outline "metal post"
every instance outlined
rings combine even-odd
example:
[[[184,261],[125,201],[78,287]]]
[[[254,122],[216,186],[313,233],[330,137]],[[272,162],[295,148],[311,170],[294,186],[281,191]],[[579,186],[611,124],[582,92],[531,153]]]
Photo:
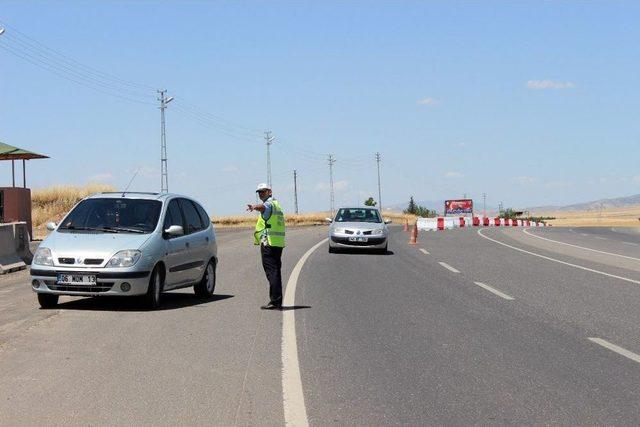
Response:
[[[160,101],[161,121],[161,192],[164,193],[168,192],[168,179],[167,156],[166,140],[165,119],[165,111],[167,104],[173,100],[173,97],[166,97],[166,90],[158,90],[159,95],[158,101]]]
[[[265,134],[267,161],[267,182],[270,188],[272,187],[271,161],[270,158],[270,145],[275,141],[275,137],[271,135],[271,131],[266,131]]]
[[[294,196],[295,214],[297,215],[299,214],[298,203],[297,184],[297,171],[295,170],[293,171],[294,183]]]
[[[333,165],[336,161],[332,154],[329,154],[328,158],[330,177],[330,208],[331,216],[333,219],[335,208],[334,184],[333,181]]]
[[[15,160],[12,159],[12,186],[15,187]]]
[[[22,159],[23,178],[23,188],[26,188],[26,163],[25,159]]]
[[[486,193],[484,193],[482,194],[483,198],[483,216],[486,217]]]
[[[378,189],[378,203],[380,212],[382,213],[382,208],[381,191],[380,170],[380,166],[381,156],[379,152],[377,152],[375,156],[376,156],[377,166]]]

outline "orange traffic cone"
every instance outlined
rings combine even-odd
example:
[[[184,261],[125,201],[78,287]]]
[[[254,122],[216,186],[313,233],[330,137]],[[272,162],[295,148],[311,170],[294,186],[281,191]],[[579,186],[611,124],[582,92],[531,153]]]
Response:
[[[409,231],[408,225],[408,221],[405,217],[404,227],[403,225],[403,231],[407,232],[408,231]]]
[[[411,231],[409,243],[411,245],[416,245],[417,243],[418,230],[417,226],[417,222],[416,222],[413,227]]]

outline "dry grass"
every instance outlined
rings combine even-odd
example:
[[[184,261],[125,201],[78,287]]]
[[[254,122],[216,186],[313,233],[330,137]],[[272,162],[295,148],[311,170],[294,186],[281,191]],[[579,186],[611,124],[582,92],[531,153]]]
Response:
[[[554,226],[576,226],[595,227],[599,226],[634,227],[640,227],[640,206],[633,206],[625,208],[614,208],[602,210],[586,211],[576,211],[536,212],[531,214],[535,216],[541,215],[546,216],[555,217],[555,220],[549,220],[548,223]]]
[[[298,226],[321,225],[326,224],[325,218],[330,216],[330,212],[319,212],[296,215],[285,215],[286,226]],[[251,227],[255,226],[256,218],[256,214],[245,214],[247,215],[227,216],[212,217],[212,222],[219,227],[227,227],[231,228],[236,227]],[[403,223],[406,218],[410,223],[415,221],[415,216],[405,214],[396,212],[385,212],[383,216],[385,219],[389,219],[395,222]]]
[[[77,203],[84,198],[95,193],[105,191],[114,191],[115,189],[109,185],[99,184],[88,184],[82,187],[74,186],[56,186],[32,191],[32,219],[34,230],[34,238],[43,238],[46,234],[46,223],[52,221],[59,222],[66,213]]]

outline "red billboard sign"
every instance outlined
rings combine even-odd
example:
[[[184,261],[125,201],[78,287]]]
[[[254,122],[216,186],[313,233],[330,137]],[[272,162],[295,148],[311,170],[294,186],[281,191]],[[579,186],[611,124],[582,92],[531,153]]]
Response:
[[[465,214],[472,215],[473,213],[473,199],[461,199],[457,200],[445,200],[445,215],[461,215]]]

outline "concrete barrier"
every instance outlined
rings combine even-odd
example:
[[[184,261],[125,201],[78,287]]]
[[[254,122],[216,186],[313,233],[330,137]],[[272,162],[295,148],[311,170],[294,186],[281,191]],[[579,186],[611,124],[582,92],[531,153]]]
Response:
[[[31,262],[32,256],[29,247],[29,236],[26,222],[14,223],[0,224],[0,274],[4,274],[10,272],[26,268],[27,262]],[[27,260],[21,259],[21,254]]]

